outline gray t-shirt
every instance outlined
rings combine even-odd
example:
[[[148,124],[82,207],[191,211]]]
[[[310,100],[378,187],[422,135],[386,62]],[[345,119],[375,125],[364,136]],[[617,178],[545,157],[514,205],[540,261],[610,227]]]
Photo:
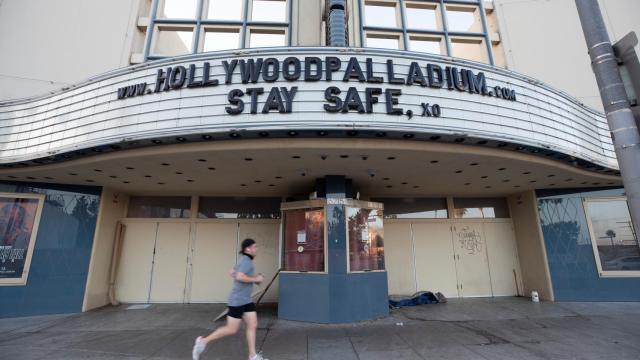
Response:
[[[228,303],[229,306],[241,306],[252,302],[251,295],[253,287],[253,283],[247,283],[234,280],[233,288],[229,296]],[[254,267],[253,262],[250,257],[246,255],[242,255],[238,262],[234,268],[235,272],[241,272],[248,276],[254,276]]]

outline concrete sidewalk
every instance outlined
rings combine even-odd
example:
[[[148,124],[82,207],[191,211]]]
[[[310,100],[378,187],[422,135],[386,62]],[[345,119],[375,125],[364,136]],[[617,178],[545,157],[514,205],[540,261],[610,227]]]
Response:
[[[447,304],[426,305],[392,311],[389,317],[354,324],[328,325],[302,323],[278,320],[274,308],[259,308],[260,323],[257,342],[269,360],[307,360],[470,359],[640,359],[640,302],[628,303],[533,303],[523,298],[450,300]],[[124,306],[110,307],[82,314],[0,319],[0,359],[189,359],[194,338],[210,331],[223,322],[212,323],[212,319],[223,309],[223,305],[152,305],[145,309],[129,310]],[[202,359],[246,359],[244,333],[239,333],[209,346]]]

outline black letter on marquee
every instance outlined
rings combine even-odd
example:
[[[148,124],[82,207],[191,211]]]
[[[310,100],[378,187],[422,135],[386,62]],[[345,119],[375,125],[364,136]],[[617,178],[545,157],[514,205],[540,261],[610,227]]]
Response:
[[[386,103],[386,108],[387,114],[396,115],[403,115],[403,108],[394,108],[393,105],[398,105],[398,99],[394,96],[400,96],[402,93],[400,89],[385,89]]]
[[[238,97],[242,97],[244,94],[242,90],[238,89],[232,89],[228,94],[228,99],[229,103],[236,106],[235,108],[229,106],[225,107],[226,112],[231,115],[236,115],[242,113],[244,109],[244,102]]]
[[[292,102],[297,92],[298,88],[299,87],[293,86],[290,91],[289,89],[288,91],[286,87],[281,87],[280,90],[285,101],[285,108],[286,106],[285,112],[287,113],[291,113],[292,111]]]
[[[383,81],[382,77],[376,76],[374,76],[373,69],[372,59],[370,58],[366,58],[366,70],[367,82],[372,83],[382,83]]]
[[[166,70],[166,75],[162,69],[158,69],[156,81],[155,88],[154,92],[166,91],[169,90],[169,78],[171,74],[173,68],[169,67]],[[161,91],[161,89],[160,89],[162,85],[164,85]]]
[[[173,89],[177,89],[181,88],[184,84],[185,82],[187,69],[183,66],[176,66],[172,73],[171,72],[170,81],[170,87]]]
[[[324,104],[324,108],[326,112],[334,113],[340,111],[342,107],[342,101],[339,96],[335,96],[341,93],[340,89],[334,86],[330,86],[325,91],[325,98],[327,101],[336,104],[333,106],[328,104]]]
[[[321,80],[322,74],[322,60],[317,57],[305,57],[304,64],[305,62],[305,72],[304,81],[316,81]],[[316,73],[314,74],[311,73],[311,68],[312,64],[316,66]]]
[[[438,65],[428,64],[427,67],[427,74],[429,86],[435,88],[442,88],[444,83],[444,76],[442,68]]]
[[[206,87],[207,86],[217,86],[218,84],[218,80],[216,79],[210,80],[210,65],[208,62],[204,62],[203,73],[203,81],[202,86]]]
[[[344,74],[343,81],[348,82],[350,78],[357,78],[359,82],[365,82],[365,77],[358,61],[356,57],[351,57],[347,66]]]
[[[262,113],[266,114],[271,110],[277,110],[281,113],[286,113],[285,107],[283,103],[281,95],[277,87],[272,87],[262,110]]]
[[[250,80],[253,84],[257,82],[262,67],[263,61],[262,57],[255,60],[253,59],[246,60],[248,61],[242,60],[239,61],[240,67],[240,72],[242,83],[247,84]]]
[[[223,61],[223,65],[225,73],[225,84],[231,84],[232,80],[233,72],[239,60],[233,59],[230,64],[225,60]]]
[[[394,74],[393,61],[389,59],[386,63],[387,63],[387,70],[388,82],[392,84],[405,84],[403,79],[401,78],[396,78]]]
[[[381,95],[382,93],[382,89],[380,88],[369,88],[369,87],[365,89],[366,113],[372,113],[372,109],[373,105],[374,104],[378,103],[378,97],[375,95]]]
[[[476,75],[470,70],[466,70],[466,75],[468,79],[469,89],[468,89],[470,93],[474,93],[486,95],[487,93],[487,89],[485,77],[483,72],[481,72]]]
[[[261,88],[247,88],[246,90],[246,94],[251,96],[251,105],[250,110],[251,114],[256,114],[257,112],[257,96],[264,93],[264,88],[260,87]]]
[[[335,57],[326,57],[325,64],[326,62],[326,75],[325,77],[327,81],[333,80],[332,79],[332,72],[338,71],[339,70],[341,66],[341,62],[339,58]]]
[[[280,65],[279,61],[275,58],[267,58],[264,62],[263,70],[262,73],[264,81],[269,82],[273,82],[277,80],[279,76],[280,70]],[[273,71],[270,75],[269,70],[270,65],[273,69]]]
[[[350,87],[345,98],[343,107],[341,111],[344,113],[348,112],[350,110],[356,110],[360,113],[365,113],[365,109],[363,105],[360,97],[356,88],[354,87]]]
[[[416,62],[412,62],[410,66],[409,72],[407,78],[407,82],[406,80],[407,85],[411,85],[417,82],[419,84],[422,86],[427,86],[427,82],[421,69],[418,63]]]
[[[190,64],[189,67],[189,72],[187,84],[187,88],[191,88],[198,87],[202,86],[202,81],[194,81],[196,68],[195,64]],[[204,64],[209,64],[207,63],[206,63]]]
[[[295,81],[299,79],[301,74],[301,67],[300,60],[295,57],[287,57],[283,62],[283,77],[288,81]],[[289,71],[291,64],[294,68],[292,74]]]

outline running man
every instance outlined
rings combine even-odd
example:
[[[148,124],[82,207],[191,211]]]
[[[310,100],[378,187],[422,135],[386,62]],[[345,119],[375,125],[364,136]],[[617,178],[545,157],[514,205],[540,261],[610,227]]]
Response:
[[[252,302],[251,295],[254,284],[260,284],[264,279],[262,274],[254,275],[254,269],[253,260],[256,255],[257,249],[257,243],[252,239],[246,238],[241,245],[241,257],[234,269],[232,276],[234,279],[233,287],[228,300],[228,308],[227,321],[226,325],[217,329],[206,337],[200,336],[196,338],[192,352],[193,360],[199,360],[200,356],[209,342],[234,334],[239,330],[242,320],[244,320],[246,327],[246,336],[249,354],[249,360],[265,360],[262,355],[255,350],[256,332],[258,322],[256,310],[256,305]]]

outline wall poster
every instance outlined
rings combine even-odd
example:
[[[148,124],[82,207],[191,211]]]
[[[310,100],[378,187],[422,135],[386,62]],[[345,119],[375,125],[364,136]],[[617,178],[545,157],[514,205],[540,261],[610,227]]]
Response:
[[[45,195],[17,193],[0,193],[0,285],[26,285],[37,234],[39,222],[44,202]]]

